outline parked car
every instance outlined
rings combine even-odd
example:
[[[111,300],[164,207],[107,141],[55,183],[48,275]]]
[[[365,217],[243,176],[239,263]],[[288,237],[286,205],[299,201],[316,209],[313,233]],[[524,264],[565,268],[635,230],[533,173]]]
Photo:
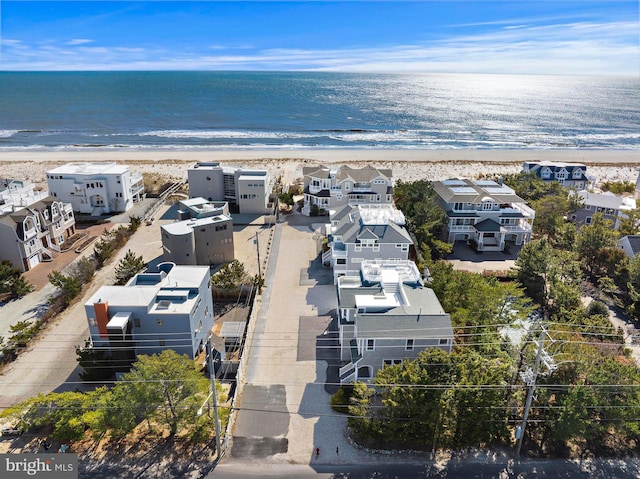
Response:
[[[18,428],[13,426],[5,426],[1,428],[0,432],[1,432],[0,436],[17,436],[21,435],[22,431]]]

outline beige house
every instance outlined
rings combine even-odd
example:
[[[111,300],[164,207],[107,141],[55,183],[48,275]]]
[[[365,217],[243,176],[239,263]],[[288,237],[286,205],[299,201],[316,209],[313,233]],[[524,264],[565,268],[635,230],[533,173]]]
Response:
[[[71,205],[63,202],[49,195],[48,197],[13,212],[6,213],[0,216],[0,260],[7,260],[17,269],[21,271],[27,271],[38,265],[42,261],[53,259],[57,253],[61,251],[60,247],[64,241],[75,233],[75,219]]]

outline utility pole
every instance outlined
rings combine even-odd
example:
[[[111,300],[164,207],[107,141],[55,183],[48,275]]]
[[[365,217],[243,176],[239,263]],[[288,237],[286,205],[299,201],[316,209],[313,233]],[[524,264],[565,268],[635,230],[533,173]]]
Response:
[[[206,345],[206,349],[208,360],[210,379],[211,383],[213,408],[216,440],[216,456],[218,460],[222,457],[223,452],[220,431],[220,424],[218,410],[216,384],[216,378],[214,369],[213,354],[213,349],[211,345],[211,337],[208,337]]]
[[[255,235],[255,240],[257,252],[258,272],[259,277],[261,277],[260,255],[259,247],[258,232],[256,232]]]
[[[538,347],[533,370],[528,367],[527,370],[521,373],[522,379],[529,388],[525,404],[524,413],[521,425],[516,429],[516,436],[518,440],[516,451],[516,455],[520,456],[521,448],[523,443],[527,421],[536,387],[536,383],[539,372],[541,362],[552,372],[557,368],[554,361],[544,349],[544,342],[547,331],[542,327],[540,334],[539,340],[534,342]]]

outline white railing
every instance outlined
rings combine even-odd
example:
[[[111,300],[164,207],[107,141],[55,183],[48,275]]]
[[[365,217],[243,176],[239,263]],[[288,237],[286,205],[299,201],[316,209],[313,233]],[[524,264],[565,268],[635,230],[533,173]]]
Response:
[[[356,377],[356,366],[351,362],[340,368],[339,373],[339,378],[341,383],[348,383],[354,381]]]
[[[458,232],[471,232],[475,231],[475,228],[471,225],[451,225],[453,226],[449,226],[449,230],[453,232],[453,231]]]

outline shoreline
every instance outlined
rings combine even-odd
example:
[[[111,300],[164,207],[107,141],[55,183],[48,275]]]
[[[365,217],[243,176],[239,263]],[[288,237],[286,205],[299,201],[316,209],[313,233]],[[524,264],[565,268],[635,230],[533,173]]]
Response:
[[[202,161],[202,157],[210,156],[221,161],[246,161],[266,159],[305,159],[335,163],[342,161],[391,161],[395,159],[414,162],[447,161],[515,162],[552,160],[565,162],[599,164],[640,164],[640,150],[634,149],[599,150],[595,149],[584,150],[570,149],[378,149],[374,148],[342,149],[245,149],[232,150],[226,149],[181,149],[143,148],[114,150],[88,147],[80,149],[68,150],[50,149],[9,151],[0,149],[0,163],[9,159],[25,161],[99,161],[102,157],[109,161],[158,161],[158,156],[165,160]],[[86,160],[77,159],[84,156]]]
[[[114,162],[128,164],[132,173],[150,173],[177,179],[185,178],[187,169],[197,162],[219,162],[223,164],[267,170],[273,178],[280,176],[286,184],[302,178],[302,167],[317,165],[336,166],[347,165],[358,168],[369,164],[382,169],[391,169],[394,181],[437,180],[456,177],[496,176],[520,172],[524,161],[549,161],[586,164],[590,174],[596,177],[597,181],[636,181],[640,167],[640,150],[475,150],[471,149],[465,150],[330,149],[287,150],[283,149],[259,150],[189,150],[169,149],[103,150],[96,147],[78,150],[0,151],[0,164],[5,172],[2,176],[30,181],[37,186],[46,187],[46,171],[69,162]]]

